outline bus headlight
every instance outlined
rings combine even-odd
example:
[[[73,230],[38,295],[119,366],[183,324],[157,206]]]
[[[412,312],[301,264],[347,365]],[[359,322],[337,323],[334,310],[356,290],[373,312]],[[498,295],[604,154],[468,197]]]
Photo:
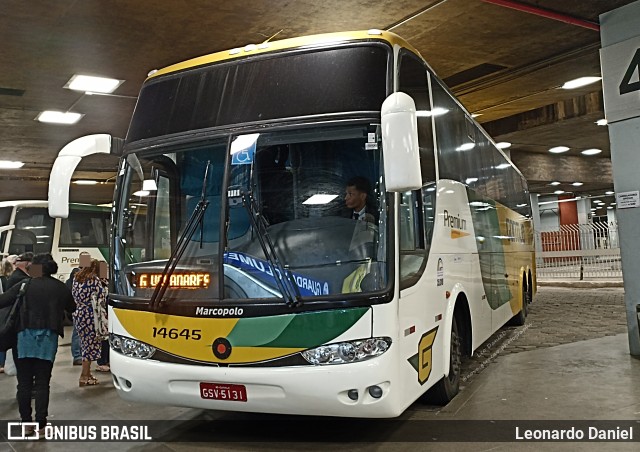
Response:
[[[117,352],[129,357],[143,359],[148,359],[155,353],[156,349],[149,345],[134,339],[128,337],[124,337],[113,333],[109,335],[110,348]]]
[[[340,364],[363,361],[380,355],[387,351],[391,344],[391,339],[387,337],[381,337],[362,340],[351,341],[325,345],[301,352],[301,354],[310,364],[317,365]]]

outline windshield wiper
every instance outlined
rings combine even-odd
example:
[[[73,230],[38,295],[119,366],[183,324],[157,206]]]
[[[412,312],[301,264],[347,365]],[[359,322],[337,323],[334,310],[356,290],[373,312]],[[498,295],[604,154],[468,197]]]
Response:
[[[265,218],[258,213],[258,208],[251,193],[241,188],[240,193],[242,198],[242,202],[249,215],[252,225],[257,234],[258,239],[266,258],[274,270],[276,282],[286,301],[287,306],[292,307],[297,307],[302,305],[301,295],[298,287],[291,272],[286,271],[279,260],[272,241],[268,232]]]
[[[205,212],[210,203],[206,198],[206,186],[210,164],[208,160],[205,170],[202,187],[201,197],[190,217],[185,227],[184,232],[178,241],[175,248],[170,256],[151,297],[149,304],[150,310],[155,310],[161,307],[163,298],[166,291],[170,284],[170,278],[188,245],[191,238],[200,224],[201,228],[200,245],[202,248],[204,222],[203,220]]]

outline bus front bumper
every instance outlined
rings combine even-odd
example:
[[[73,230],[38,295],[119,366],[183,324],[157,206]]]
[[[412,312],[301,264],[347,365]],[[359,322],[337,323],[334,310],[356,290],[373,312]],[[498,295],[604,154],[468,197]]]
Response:
[[[125,400],[204,409],[285,414],[356,417],[385,418],[398,416],[403,410],[399,388],[393,388],[393,356],[389,351],[381,356],[357,363],[321,366],[263,367],[215,367],[178,364],[131,358],[112,351],[110,358],[114,384],[120,396]],[[244,387],[247,401],[209,399],[213,391],[202,388],[219,385],[240,385]]]

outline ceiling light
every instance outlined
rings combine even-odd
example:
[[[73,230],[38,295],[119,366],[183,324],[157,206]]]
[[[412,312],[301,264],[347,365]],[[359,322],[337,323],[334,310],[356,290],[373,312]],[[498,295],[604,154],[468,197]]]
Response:
[[[495,165],[495,169],[505,169],[511,167],[511,165],[507,163],[503,163],[496,166]]]
[[[553,183],[552,181],[549,185],[553,186],[557,186],[561,184],[561,182],[555,181]]]
[[[77,180],[72,183],[79,185],[94,185],[98,184],[98,181],[92,180]]]
[[[565,89],[573,89],[585,86],[596,82],[602,79],[599,77],[581,77],[576,79],[565,82],[562,88]]]
[[[106,94],[111,93],[121,85],[124,81],[110,78],[81,75],[75,74],[71,78],[63,88],[79,91],[98,93],[104,93]]]
[[[470,115],[472,116],[470,117],[474,118],[478,117],[482,115],[482,113],[474,113]]]
[[[613,191],[608,191],[604,193],[607,195],[613,195],[616,193]]]
[[[320,194],[314,194],[309,198],[301,204],[310,205],[319,205],[326,204],[338,197],[338,195]]]
[[[467,178],[465,181],[466,184],[471,184],[469,183],[477,182],[478,180],[478,178],[474,177],[470,177],[472,178]]]
[[[560,195],[558,194],[563,194],[566,192],[562,190],[557,190],[553,192],[555,193],[554,194]]]
[[[495,145],[500,149],[506,149],[512,146],[512,143],[508,142],[500,142]]]
[[[83,115],[79,113],[68,112],[54,111],[49,110],[41,112],[35,119],[41,122],[47,123],[64,124],[71,125],[69,124],[74,124],[80,120]]]
[[[455,149],[457,150],[455,151],[466,151],[474,148],[475,147],[475,143],[469,142],[465,143],[464,143]]]
[[[596,121],[596,124],[599,126],[606,126],[608,123],[607,119],[600,119]]]
[[[594,149],[588,149],[581,152],[584,155],[589,155],[587,156],[596,155],[602,152],[602,150],[593,148]]]
[[[133,193],[133,196],[145,197],[150,195],[150,191],[140,190]]]
[[[450,110],[443,108],[439,107],[436,107],[431,110],[417,110],[416,112],[416,116],[419,117],[424,117],[439,116],[447,113]]]
[[[581,182],[576,182],[572,183],[572,185],[578,187],[578,186],[582,186],[584,184]]]
[[[23,162],[17,161],[0,160],[0,169],[16,169],[21,168],[24,164]]]
[[[144,179],[143,182],[142,191],[157,191],[158,189],[156,183],[154,179]]]
[[[570,148],[566,146],[558,146],[549,149],[548,152],[553,153],[562,153],[567,152]]]

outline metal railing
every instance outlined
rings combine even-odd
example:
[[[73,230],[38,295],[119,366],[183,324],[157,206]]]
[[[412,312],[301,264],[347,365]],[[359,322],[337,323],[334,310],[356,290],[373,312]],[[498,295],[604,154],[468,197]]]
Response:
[[[601,223],[587,224],[563,225],[558,230],[550,231],[540,231],[535,233],[537,278],[542,279],[564,278],[582,280],[607,278],[622,279],[622,270],[617,226]]]

